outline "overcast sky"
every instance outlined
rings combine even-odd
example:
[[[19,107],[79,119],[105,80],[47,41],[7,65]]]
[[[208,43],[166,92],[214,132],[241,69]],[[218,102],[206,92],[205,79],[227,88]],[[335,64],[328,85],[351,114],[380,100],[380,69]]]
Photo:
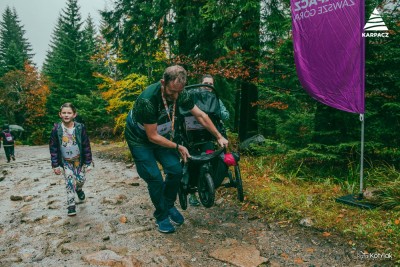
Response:
[[[46,56],[46,52],[49,48],[49,43],[57,21],[62,10],[66,8],[67,4],[67,0],[0,0],[0,21],[3,21],[2,15],[8,5],[11,9],[15,8],[18,16],[24,29],[26,32],[24,37],[27,38],[32,47],[34,55],[33,60],[40,69]],[[102,10],[106,7],[111,8],[112,6],[110,0],[78,0],[78,4],[82,18],[85,21],[89,13],[97,26],[99,25],[100,16],[98,10]]]

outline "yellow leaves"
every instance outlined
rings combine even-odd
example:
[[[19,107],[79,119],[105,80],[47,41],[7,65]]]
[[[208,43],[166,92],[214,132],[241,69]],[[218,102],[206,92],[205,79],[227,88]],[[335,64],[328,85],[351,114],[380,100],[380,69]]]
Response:
[[[295,258],[294,261],[295,264],[303,264],[304,262],[305,261],[301,258]],[[287,260],[289,259],[289,255],[286,253],[282,253],[280,256],[285,259]]]
[[[400,223],[400,219],[397,219],[394,221],[395,225],[399,225]]]
[[[102,98],[108,102],[107,111],[116,117],[115,118],[116,125],[115,129],[119,128],[123,128],[125,122],[121,120],[122,116],[128,112],[131,108],[134,101],[137,97],[148,85],[148,80],[146,76],[141,75],[133,73],[125,77],[121,80],[115,80],[110,77],[105,76],[97,73],[95,76],[102,79],[104,82],[97,87],[102,91],[101,94]]]
[[[157,61],[164,61],[167,57],[166,53],[163,51],[158,51],[157,53],[156,51],[155,58]]]
[[[127,217],[124,215],[122,215],[119,220],[122,224],[125,224],[127,221]]]
[[[307,248],[306,251],[308,253],[312,253],[316,250],[313,248]]]
[[[254,106],[256,105],[263,109],[272,109],[285,110],[288,108],[288,104],[280,101],[277,101],[271,102],[259,100],[260,101],[258,101],[251,103],[253,107]]]
[[[349,239],[348,244],[351,246],[355,246],[356,244],[354,241],[350,240]]]
[[[341,193],[341,187],[339,185],[335,185],[332,189],[335,194],[339,193],[340,191]]]
[[[236,32],[231,35],[233,36],[231,37],[236,38],[240,36],[240,33]]]
[[[302,264],[305,262],[300,258],[295,258],[294,261],[295,264]]]
[[[286,253],[282,253],[281,256],[282,257],[286,259],[290,258],[288,257],[290,256]]]
[[[340,222],[342,219],[342,217],[343,219],[345,215],[343,214],[339,214],[336,219],[336,222]]]
[[[324,237],[328,237],[331,236],[331,233],[327,232],[323,232],[322,236]]]

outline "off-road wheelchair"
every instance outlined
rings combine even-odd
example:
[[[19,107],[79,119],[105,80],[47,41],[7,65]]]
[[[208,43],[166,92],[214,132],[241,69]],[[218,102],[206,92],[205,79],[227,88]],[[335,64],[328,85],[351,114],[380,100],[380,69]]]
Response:
[[[236,188],[239,201],[243,201],[244,197],[243,188],[239,164],[240,155],[236,152],[227,153],[227,148],[218,148],[215,137],[202,126],[189,111],[180,110],[181,117],[177,120],[182,144],[187,147],[191,156],[186,163],[182,163],[183,165],[184,174],[179,188],[178,195],[179,201],[182,209],[186,211],[188,204],[188,194],[198,192],[200,200],[203,206],[208,208],[213,206],[215,201],[215,189],[221,186]],[[217,92],[213,86],[205,84],[197,84],[184,87],[188,91],[197,106],[208,115],[221,134],[226,138],[226,130],[220,118],[221,109]],[[207,88],[212,90],[205,90]]]

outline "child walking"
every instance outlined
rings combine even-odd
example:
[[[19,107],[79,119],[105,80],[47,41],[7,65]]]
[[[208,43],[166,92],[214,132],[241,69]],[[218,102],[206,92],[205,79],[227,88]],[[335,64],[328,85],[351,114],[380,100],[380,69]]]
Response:
[[[85,182],[85,173],[90,171],[92,164],[92,156],[90,142],[84,124],[73,121],[77,114],[76,109],[72,103],[66,103],[61,106],[59,113],[59,117],[61,118],[61,123],[55,123],[51,133],[49,145],[51,158],[51,163],[53,170],[56,175],[59,175],[63,172],[65,180],[67,195],[68,216],[72,216],[76,215],[75,192],[81,201],[85,200],[85,194],[82,188]]]
[[[11,132],[8,124],[6,124],[3,126],[3,130],[0,134],[0,139],[4,140],[3,141],[3,145],[8,164],[12,158],[15,162],[14,148],[15,142],[15,137],[13,133]],[[1,141],[0,143],[0,148],[1,146]]]

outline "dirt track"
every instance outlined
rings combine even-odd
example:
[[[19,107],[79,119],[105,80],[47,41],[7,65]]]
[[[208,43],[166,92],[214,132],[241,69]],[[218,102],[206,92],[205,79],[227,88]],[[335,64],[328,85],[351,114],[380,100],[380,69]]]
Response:
[[[228,199],[234,197],[235,191],[222,194],[217,198],[215,206],[209,209],[201,207],[190,207],[182,212],[187,221],[172,234],[161,234],[156,229],[152,215],[153,210],[145,184],[137,175],[134,168],[128,168],[125,163],[106,160],[95,156],[94,160],[96,165],[92,172],[88,174],[84,189],[88,198],[77,206],[77,216],[71,218],[66,215],[64,182],[62,177],[54,175],[50,167],[48,146],[35,147],[17,146],[16,151],[17,160],[9,164],[5,163],[4,154],[0,156],[0,234],[0,266],[208,266],[375,266],[392,266],[381,261],[362,259],[358,258],[360,249],[349,247],[346,241],[334,236],[324,237],[321,232],[304,227],[288,225],[284,222],[266,223],[259,219],[242,211]]]

